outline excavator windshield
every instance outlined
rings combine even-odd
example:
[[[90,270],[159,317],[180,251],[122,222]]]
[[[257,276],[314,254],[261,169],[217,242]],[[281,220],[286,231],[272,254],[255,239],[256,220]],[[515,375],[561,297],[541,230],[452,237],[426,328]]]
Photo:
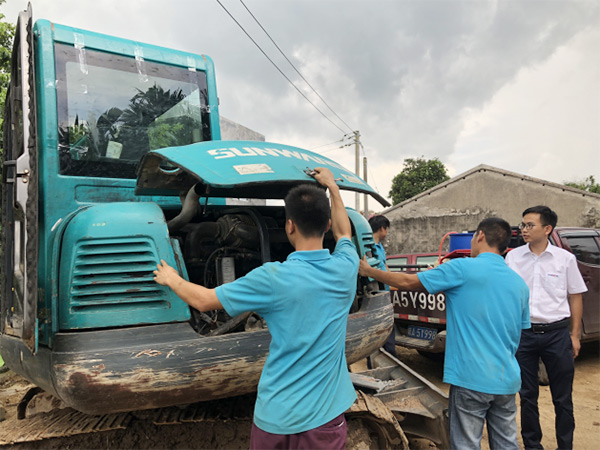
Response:
[[[75,46],[55,43],[60,164],[60,174],[65,175],[119,178],[135,178],[137,165],[143,155],[150,150],[211,140],[207,79],[203,71],[158,63]]]

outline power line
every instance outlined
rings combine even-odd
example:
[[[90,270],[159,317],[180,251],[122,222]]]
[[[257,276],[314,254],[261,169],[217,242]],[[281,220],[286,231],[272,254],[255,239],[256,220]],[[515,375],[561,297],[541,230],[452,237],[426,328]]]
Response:
[[[324,150],[319,152],[321,154],[330,153],[328,152],[334,151],[340,149],[342,149],[346,147],[350,147],[356,145],[353,143],[348,143],[348,144],[337,146],[339,147],[336,147]]]
[[[344,131],[319,109],[296,85],[265,52],[261,47],[227,9],[220,0],[216,0],[230,17],[254,44],[269,61],[290,84],[326,119],[339,130],[343,133]],[[353,133],[352,129],[329,105],[316,90],[300,72],[282,50],[242,0],[240,2],[246,10],[259,26],[290,65],[302,79],[306,83],[329,110]],[[349,136],[345,133],[342,139],[328,144],[324,144],[313,148],[314,149],[341,142]],[[319,152],[324,153],[338,149],[355,145],[351,143]],[[358,142],[362,150],[363,155],[366,159],[366,152],[360,140]],[[370,168],[368,170],[375,185],[375,179],[372,175]],[[379,191],[376,185],[375,186],[376,190]]]
[[[333,142],[332,142],[325,144],[324,144],[308,149],[311,150],[311,151],[322,147],[328,146],[334,144],[343,142],[344,138],[341,139]]]
[[[375,181],[375,179],[371,170],[369,166],[368,168],[368,172],[370,177],[370,180],[373,180],[373,184],[375,188],[376,192],[380,193],[380,195],[381,195],[380,191]]]
[[[318,153],[321,155],[324,155],[333,151],[340,149],[342,147],[331,147],[333,148],[326,149]]]
[[[250,35],[244,28],[233,16],[221,2],[220,0],[216,0],[219,4],[231,18],[263,54],[280,73],[311,105],[325,118],[337,128],[340,132],[344,133],[344,130],[336,124],[328,117],[299,89],[283,72],[265,52],[260,46]]]
[[[332,113],[352,132],[353,130],[329,105],[317,91],[300,72],[277,44],[274,40],[246,5],[243,0],[240,0],[240,2],[264,32],[286,60],[301,78],[305,82]]]

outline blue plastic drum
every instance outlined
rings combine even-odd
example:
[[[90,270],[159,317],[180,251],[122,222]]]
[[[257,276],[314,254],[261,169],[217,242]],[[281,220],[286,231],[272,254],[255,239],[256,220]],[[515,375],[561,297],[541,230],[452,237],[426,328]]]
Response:
[[[452,252],[456,250],[467,250],[471,248],[471,241],[474,233],[456,233],[449,236],[450,239],[449,244],[449,252]]]

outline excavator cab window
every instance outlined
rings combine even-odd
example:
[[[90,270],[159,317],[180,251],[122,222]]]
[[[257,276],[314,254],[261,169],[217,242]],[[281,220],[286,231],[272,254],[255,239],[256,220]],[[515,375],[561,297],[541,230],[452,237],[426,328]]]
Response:
[[[138,163],[144,154],[151,150],[167,147],[186,145],[211,139],[207,81],[205,72],[178,67],[57,43],[55,49],[59,135],[60,173],[64,175],[121,178],[135,178]]]

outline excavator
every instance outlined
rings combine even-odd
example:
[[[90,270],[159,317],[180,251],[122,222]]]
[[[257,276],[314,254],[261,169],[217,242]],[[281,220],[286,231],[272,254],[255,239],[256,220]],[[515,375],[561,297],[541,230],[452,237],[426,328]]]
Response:
[[[282,200],[292,186],[314,182],[309,167],[330,167],[341,189],[371,195],[385,207],[389,203],[360,178],[329,158],[297,147],[264,141],[222,140],[214,64],[208,56],[159,47],[39,20],[33,22],[31,6],[18,17],[11,62],[11,79],[4,110],[2,185],[2,272],[0,330],[0,351],[7,367],[35,385],[19,402],[17,417],[0,423],[0,444],[35,443],[46,447],[52,439],[74,439],[86,434],[125,433],[137,422],[154,426],[193,423],[243,424],[250,420],[255,392],[271,339],[263,319],[252,312],[231,318],[223,311],[198,312],[153,280],[152,272],[162,258],[186,279],[210,288],[230,282],[268,261],[283,261],[293,250],[286,237]],[[360,397],[348,415],[365,432],[374,448],[407,448],[407,436],[423,436],[443,446],[447,443],[447,398],[439,389],[379,348],[390,334],[393,318],[389,295],[371,280],[358,278],[354,302],[348,313],[346,357],[350,365],[372,354],[380,367],[352,375]],[[360,213],[348,207],[357,257],[373,259],[374,240],[368,223]],[[325,235],[324,246],[332,250],[335,243],[332,234]],[[127,446],[122,440],[112,446]]]

